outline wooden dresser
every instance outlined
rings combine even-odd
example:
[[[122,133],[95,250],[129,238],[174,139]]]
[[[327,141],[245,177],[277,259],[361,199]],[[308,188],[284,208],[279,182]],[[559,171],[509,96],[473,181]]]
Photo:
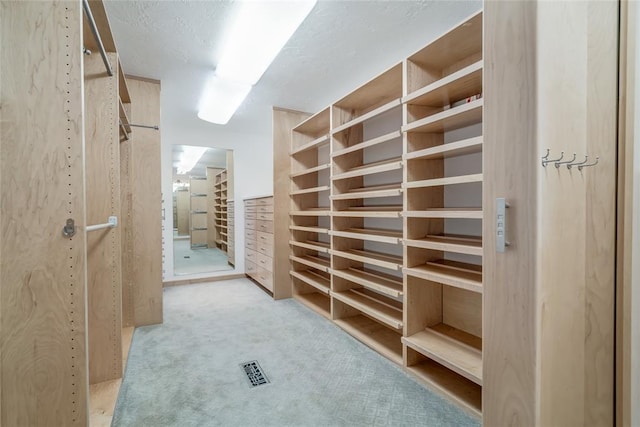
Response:
[[[251,278],[269,291],[273,293],[273,249],[274,245],[273,234],[273,196],[268,197],[252,198],[244,199],[245,205],[245,268],[247,276]]]
[[[235,266],[235,221],[234,217],[235,213],[234,202],[233,200],[227,200],[227,249],[228,263],[233,266]]]

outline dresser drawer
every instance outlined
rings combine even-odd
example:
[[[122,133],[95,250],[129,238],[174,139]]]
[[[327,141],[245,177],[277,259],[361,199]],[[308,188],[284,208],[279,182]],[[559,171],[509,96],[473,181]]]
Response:
[[[249,229],[254,230],[256,229],[256,220],[248,219],[249,220],[245,220],[245,229]]]
[[[272,265],[273,261],[272,258],[259,252],[256,255],[257,263],[256,263],[259,268],[263,268],[267,270],[271,271],[273,270],[273,266]]]
[[[273,210],[273,205],[259,205],[257,208],[257,213],[273,213],[274,209]]]
[[[257,203],[256,199],[249,199],[244,201],[246,207],[251,206],[255,206]]]
[[[256,220],[255,222],[255,226],[254,226],[257,231],[260,231],[268,233],[273,233],[273,221]]]
[[[251,240],[256,241],[257,239],[257,233],[255,230],[251,229],[245,229],[245,239],[247,242]]]
[[[255,275],[257,272],[257,268],[256,264],[253,263],[248,261],[245,261],[245,273],[250,276]]]
[[[273,248],[274,244],[274,236],[272,233],[268,233],[260,231],[256,231],[256,240],[259,246],[260,245],[265,245],[269,247]]]
[[[257,212],[245,212],[245,220],[252,219],[256,219],[257,217]]]
[[[268,213],[262,213],[258,212],[256,215],[256,219],[258,220],[265,221],[273,221],[273,214],[272,212]]]
[[[257,249],[257,244],[255,240],[248,240],[246,241],[245,242],[245,247],[254,251]]]
[[[245,260],[252,263],[257,264],[257,253],[255,250],[247,248],[245,248]]]
[[[257,281],[267,289],[273,293],[273,273],[263,268],[257,267],[257,273],[255,279]]]
[[[273,197],[264,197],[266,198],[262,198],[256,199],[256,205],[260,206],[269,205],[273,205]]]

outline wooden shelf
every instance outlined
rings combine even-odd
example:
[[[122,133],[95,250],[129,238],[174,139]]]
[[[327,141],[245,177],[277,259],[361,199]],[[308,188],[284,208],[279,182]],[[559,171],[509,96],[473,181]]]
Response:
[[[292,191],[290,192],[290,196],[293,196],[305,194],[318,193],[331,190],[329,186],[319,186],[317,187],[316,187],[304,189]]]
[[[403,326],[402,315],[402,309],[396,308],[367,295],[357,292],[357,290],[348,290],[350,291],[334,292],[331,293],[332,297],[358,310],[381,323],[397,330],[401,330]]]
[[[438,218],[477,219],[483,219],[483,213],[482,208],[433,208],[419,211],[408,211],[404,214],[406,217],[417,218]]]
[[[362,228],[350,228],[343,230],[333,230],[330,234],[336,237],[340,237],[377,242],[393,244],[399,244],[402,238],[402,231],[371,228],[366,229]]]
[[[320,137],[301,146],[293,150],[290,154],[295,155],[312,149],[316,149],[321,147],[329,143],[330,139],[330,135],[328,134]]]
[[[131,103],[130,93],[129,93],[127,81],[123,70],[120,61],[118,61],[118,71],[117,69],[118,74],[119,96],[122,103],[129,104]]]
[[[288,227],[290,230],[299,231],[311,232],[313,233],[328,234],[329,230],[329,229],[321,227],[309,226],[298,226],[292,225]]]
[[[291,216],[329,216],[331,215],[330,208],[326,207],[328,208],[308,208],[304,210],[290,211],[289,214]]]
[[[333,175],[331,180],[338,180],[362,176],[385,172],[402,169],[403,163],[401,157],[378,161],[353,168],[348,171]]]
[[[362,123],[373,118],[402,105],[401,99],[397,98],[390,101],[374,109],[351,120],[331,130],[333,135],[344,131],[354,126]]]
[[[309,255],[301,256],[290,255],[289,259],[295,262],[297,262],[324,272],[328,272],[330,268],[331,264],[329,259],[312,256]]]
[[[375,198],[401,196],[402,192],[401,183],[389,184],[374,186],[357,188],[349,190],[346,193],[329,196],[333,200],[349,200],[369,198]]]
[[[329,295],[330,293],[330,280],[322,276],[311,271],[290,271],[290,275],[315,288],[320,292]]]
[[[312,310],[330,320],[330,303],[331,305],[330,297],[322,293],[316,292],[311,293],[303,294],[293,294],[294,299],[298,301],[304,305]]]
[[[403,126],[401,131],[406,132],[433,133],[449,131],[482,122],[483,99],[478,99],[423,118]]]
[[[464,407],[479,418],[481,416],[482,402],[482,387],[475,383],[441,365],[434,361],[427,359],[417,364],[406,367],[407,371],[415,376],[426,384],[458,404]]]
[[[128,135],[129,134],[130,134],[132,130],[131,131],[130,122],[127,113],[124,107],[124,105],[122,99],[119,99],[119,116],[122,126]]]
[[[377,218],[396,218],[400,217],[403,208],[402,205],[378,205],[376,206],[372,206],[350,207],[344,210],[334,211],[332,215],[335,217],[344,217]]]
[[[300,241],[290,240],[289,243],[290,245],[304,248],[313,250],[322,253],[328,253],[330,248],[329,243],[322,242],[316,241],[303,241],[305,242]]]
[[[355,249],[337,250],[333,249],[331,252],[333,256],[337,256],[348,259],[393,270],[397,270],[401,268],[403,262],[402,257],[371,251],[367,251]]]
[[[301,171],[290,174],[290,178],[295,178],[318,172],[324,170],[329,169],[331,166],[330,162],[326,164],[323,164]]]
[[[444,324],[439,324],[435,326],[402,339],[403,343],[422,354],[446,367],[479,385],[482,385],[482,344],[481,339],[465,332]]]
[[[440,251],[452,252],[470,255],[482,256],[482,242],[481,237],[469,236],[447,235],[443,236],[429,235],[422,239],[409,239],[405,240],[406,245],[410,247],[414,247]]]
[[[440,260],[436,262],[428,262],[423,265],[406,268],[403,271],[409,276],[416,277],[422,279],[479,293],[483,293],[481,266],[446,260]]]
[[[417,181],[410,181],[403,185],[403,189],[423,188],[449,185],[464,184],[482,182],[483,180],[483,174],[474,174],[440,178]]]
[[[397,130],[382,136],[358,143],[352,146],[337,150],[332,153],[331,157],[337,157],[377,145],[388,142],[401,137],[403,133],[399,130]]]
[[[436,107],[442,107],[478,94],[482,92],[483,61],[481,60],[464,68],[411,93],[402,99],[402,102],[407,104]]]
[[[402,351],[401,334],[363,315],[357,315],[355,316],[334,320],[335,324],[351,335],[398,365],[402,365]]]
[[[292,131],[298,133],[306,135],[316,135],[320,133],[325,133],[324,130],[329,129],[330,123],[330,108],[326,108],[321,111],[311,116],[303,121],[292,129]]]
[[[453,157],[482,152],[483,137],[481,136],[453,142],[407,153],[404,157],[405,160],[424,159],[440,159]]]
[[[345,279],[369,289],[376,291],[394,298],[400,298],[403,294],[403,287],[402,278],[398,278],[375,271],[369,271],[353,268],[335,270],[334,268],[331,272],[334,276]]]

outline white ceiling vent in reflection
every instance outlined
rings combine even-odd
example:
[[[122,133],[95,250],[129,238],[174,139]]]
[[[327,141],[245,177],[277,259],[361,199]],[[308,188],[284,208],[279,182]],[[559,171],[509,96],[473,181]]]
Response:
[[[198,162],[202,156],[207,150],[207,147],[185,146],[181,155],[179,163],[177,166],[177,174],[185,174],[189,173]]]
[[[236,3],[237,7],[230,24],[225,32],[221,57],[216,68],[215,76],[208,83],[202,98],[198,118],[217,124],[226,124],[249,93],[252,85],[256,84],[283,47],[315,6],[316,0],[292,0],[284,1],[245,0]]]

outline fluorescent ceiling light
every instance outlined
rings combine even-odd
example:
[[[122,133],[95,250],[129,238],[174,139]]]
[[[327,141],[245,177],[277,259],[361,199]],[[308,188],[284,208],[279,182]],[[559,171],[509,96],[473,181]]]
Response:
[[[226,33],[221,57],[215,73],[221,78],[253,85],[256,84],[280,51],[314,7],[316,0],[303,0],[293,1],[246,1],[238,2],[238,9],[235,18]]]
[[[198,117],[203,120],[217,124],[223,125],[227,123],[244,100],[251,89],[251,85],[247,84],[241,84],[221,79],[213,75],[209,80],[206,86],[200,102]]]
[[[198,163],[203,154],[207,151],[208,147],[202,147],[188,146],[183,148],[183,151],[179,163],[177,167],[177,174],[186,174],[192,170],[194,166]]]

